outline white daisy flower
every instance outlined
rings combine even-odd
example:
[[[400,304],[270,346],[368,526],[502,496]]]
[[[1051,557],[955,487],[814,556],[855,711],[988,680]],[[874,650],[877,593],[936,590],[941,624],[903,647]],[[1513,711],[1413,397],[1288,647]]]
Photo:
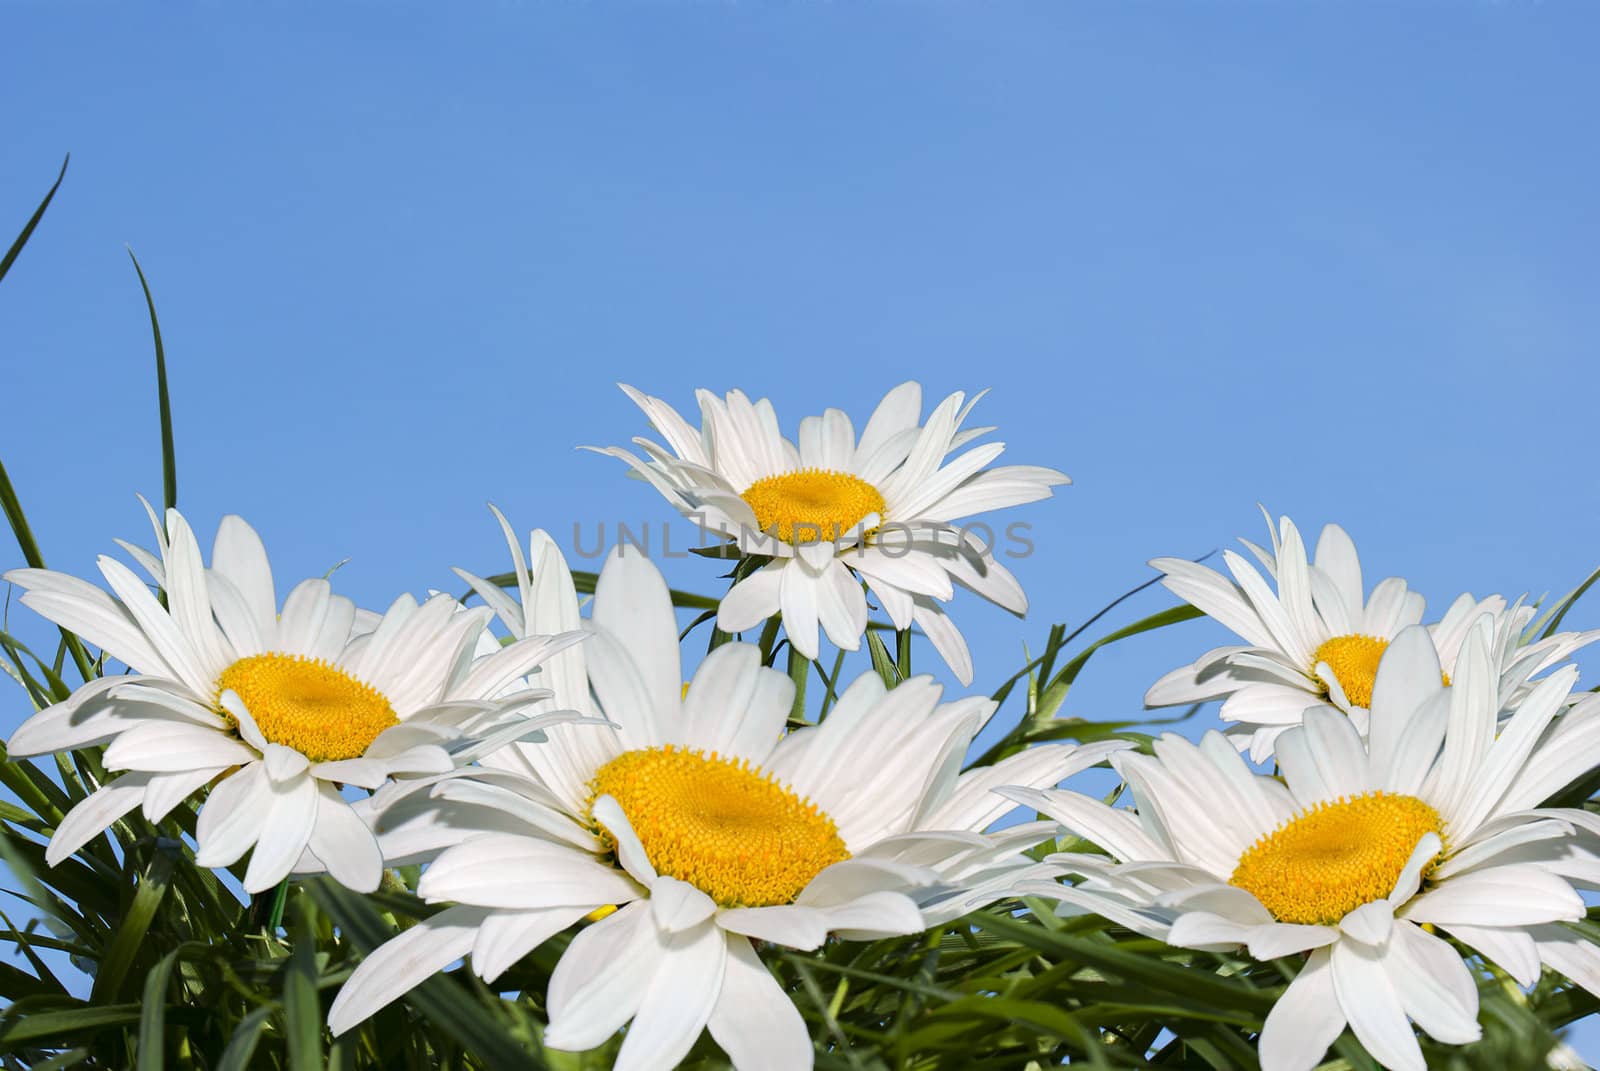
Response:
[[[795,690],[787,675],[763,666],[759,648],[734,642],[717,647],[682,686],[676,624],[665,582],[643,556],[617,551],[599,576],[584,671],[565,653],[571,687],[586,677],[612,728],[551,732],[548,755],[521,748],[533,776],[485,770],[439,779],[427,795],[400,785],[390,794],[397,827],[383,833],[397,856],[444,850],[423,874],[418,892],[426,901],[455,903],[374,951],[347,982],[329,1013],[330,1028],[342,1033],[454,960],[470,955],[472,969],[489,981],[547,938],[590,915],[600,919],[579,932],[550,978],[546,1045],[565,1050],[593,1049],[630,1022],[616,1068],[672,1068],[707,1028],[740,1069],[810,1068],[813,1051],[801,1015],[755,953],[755,940],[814,950],[830,935],[862,940],[911,933],[969,911],[977,890],[1002,892],[1040,838],[1040,824],[982,833],[1015,806],[990,790],[1001,784],[1052,785],[1127,745],[1037,748],[986,769],[958,774],[961,757],[995,704],[981,697],[940,704],[941,687],[922,676],[888,691],[874,674],[847,687],[821,725],[785,732]],[[536,574],[523,591],[523,627],[543,628],[542,615],[577,621],[576,595],[552,545],[535,535]]]
[[[20,725],[7,744],[13,758],[103,744],[106,769],[126,772],[71,809],[54,833],[45,856],[53,866],[136,807],[157,822],[187,797],[210,785],[196,830],[200,866],[227,867],[251,851],[242,885],[252,894],[280,882],[304,853],[349,887],[366,892],[378,886],[383,865],[376,839],[339,790],[342,784],[375,790],[392,777],[438,774],[573,714],[524,717],[531,695],[496,698],[508,685],[583,636],[528,637],[474,661],[474,645],[491,615],[484,609],[465,611],[447,595],[418,603],[403,595],[380,617],[359,628],[357,608],[322,579],[306,579],[290,590],[280,613],[268,559],[257,533],[236,515],[221,520],[208,569],[191,528],[176,510],[167,511],[165,533],[153,513],[159,556],[124,544],[166,594],[166,607],[126,565],[104,556],[98,565],[113,595],[67,574],[35,569],[14,569],[4,578],[26,590],[21,602],[125,664],[133,673],[98,678]]]
[[[1502,725],[1491,645],[1492,617],[1467,632],[1453,685],[1446,689],[1433,643],[1422,627],[1400,632],[1383,661],[1371,702],[1371,733],[1364,741],[1349,719],[1324,705],[1279,738],[1276,755],[1284,781],[1253,774],[1221,733],[1209,733],[1198,746],[1172,734],[1157,741],[1154,757],[1125,753],[1112,760],[1133,791],[1134,813],[1072,792],[1008,791],[1110,854],[1052,857],[1063,871],[1087,876],[1077,887],[1025,881],[1018,891],[1049,895],[1175,945],[1212,951],[1242,946],[1259,961],[1308,952],[1304,966],[1271,1010],[1258,1043],[1264,1071],[1310,1069],[1347,1025],[1384,1067],[1421,1071],[1425,1066],[1412,1023],[1440,1042],[1463,1045],[1479,1038],[1477,983],[1470,968],[1434,928],[1468,945],[1527,987],[1538,980],[1542,962],[1600,993],[1600,950],[1560,924],[1584,918],[1585,904],[1571,884],[1600,878],[1600,818],[1582,809],[1541,808],[1552,795],[1600,763],[1600,699],[1562,712],[1577,671],[1568,666],[1542,681]]]
[[[1285,516],[1275,531],[1269,517],[1270,551],[1241,539],[1265,569],[1277,590],[1239,553],[1222,552],[1232,578],[1184,559],[1160,558],[1149,563],[1164,573],[1162,585],[1242,637],[1247,645],[1219,647],[1163,677],[1148,692],[1144,701],[1150,708],[1223,699],[1219,717],[1233,724],[1228,735],[1258,763],[1270,757],[1279,734],[1298,724],[1307,708],[1326,703],[1350,716],[1357,729],[1365,733],[1374,682],[1386,647],[1402,629],[1421,622],[1425,601],[1399,578],[1384,579],[1365,597],[1360,561],[1351,538],[1337,524],[1324,527],[1311,562],[1295,525]],[[1446,678],[1452,672],[1469,624],[1488,612],[1496,617],[1494,652],[1502,681],[1503,706],[1524,699],[1533,685],[1529,678],[1567,658],[1575,650],[1600,638],[1600,632],[1562,633],[1540,640],[1525,632],[1535,613],[1532,607],[1509,607],[1499,595],[1480,601],[1463,594],[1431,629]]]
[[[790,642],[805,658],[817,657],[819,626],[839,649],[856,650],[867,625],[868,609],[861,583],[870,588],[897,629],[920,626],[963,684],[972,682],[972,662],[964,638],[942,609],[958,584],[1020,616],[1028,603],[1017,579],[995,559],[986,524],[956,525],[961,518],[1043,499],[1070,479],[1054,469],[1032,466],[985,468],[1005,450],[1002,443],[982,444],[951,459],[950,455],[993,428],[960,429],[981,393],[966,404],[963,392],[951,394],[921,424],[921,386],[909,381],[886,394],[858,439],[849,417],[837,408],[801,421],[797,446],[782,435],[771,403],[733,391],[723,397],[699,390],[702,425],[697,431],[666,402],[622,386],[666,440],[666,448],[646,438],[633,439],[647,458],[618,447],[597,450],[622,459],[706,532],[737,540],[742,553],[771,557],[770,563],[738,582],[720,603],[719,628],[741,633],[780,612]]]

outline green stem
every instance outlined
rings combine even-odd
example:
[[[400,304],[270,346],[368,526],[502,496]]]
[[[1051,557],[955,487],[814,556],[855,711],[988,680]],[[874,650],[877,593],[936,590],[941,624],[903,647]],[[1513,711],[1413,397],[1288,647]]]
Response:
[[[267,925],[267,933],[276,934],[281,925],[284,914],[290,883],[290,879],[286,878],[276,887],[272,906]]]
[[[771,666],[773,659],[773,649],[781,622],[781,616],[775,615],[766,621],[759,639],[759,645],[762,655],[762,664]]]

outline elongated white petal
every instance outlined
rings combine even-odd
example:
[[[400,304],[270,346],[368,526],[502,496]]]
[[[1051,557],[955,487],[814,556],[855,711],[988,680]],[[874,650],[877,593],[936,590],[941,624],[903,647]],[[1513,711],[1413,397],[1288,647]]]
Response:
[[[468,953],[472,947],[479,928],[488,913],[481,908],[456,906],[424,919],[370,953],[341,988],[328,1013],[328,1027],[335,1036],[346,1032]]]
[[[807,1071],[812,1065],[812,1045],[802,1017],[780,985],[773,978],[746,939],[730,935],[720,995],[707,1022],[707,1028],[737,1068],[776,1071]]]
[[[824,909],[797,905],[778,905],[768,907],[723,909],[718,913],[717,924],[724,929],[734,933],[800,950],[810,950],[821,946],[828,936],[827,918]]]
[[[205,767],[196,769],[151,776],[143,800],[143,813],[149,821],[158,822],[182,802],[215,777],[223,772],[226,767]]]
[[[571,943],[550,977],[547,999],[549,1022],[544,1041],[551,1048],[582,1051],[602,1044],[634,1016],[667,951],[656,930],[648,902],[632,903],[580,932]]]
[[[1355,942],[1345,941],[1332,946],[1331,959],[1334,987],[1341,1008],[1357,1038],[1374,1058],[1392,1071],[1427,1071],[1421,1051],[1399,998],[1392,985],[1381,954]]]
[[[315,822],[319,803],[318,782],[308,775],[286,782],[269,782],[269,800],[266,812],[256,818],[262,825],[243,880],[245,891],[253,893],[267,889],[282,880],[307,848]]]
[[[114,822],[140,805],[153,775],[146,773],[134,773],[125,775],[103,786],[78,803],[63,817],[46,849],[46,863],[55,866],[105,830]]]
[[[447,850],[425,873],[419,886],[420,895],[432,901],[449,900],[483,906],[520,910],[584,906],[586,910],[608,904],[628,902],[640,895],[640,889],[627,876],[586,853],[559,843],[528,836],[492,833],[478,836]]]
[[[1259,1043],[1259,1054],[1264,1071],[1309,1071],[1322,1062],[1323,1055],[1343,1031],[1347,1020],[1335,991],[1329,951],[1314,952],[1289,987],[1275,1003],[1264,1024]]]
[[[1451,1044],[1467,1044],[1479,1039],[1482,1033],[1478,1021],[1478,991],[1472,975],[1457,952],[1447,943],[1408,923],[1401,922],[1396,925],[1389,956],[1384,959],[1386,971],[1408,1017],[1436,1040]]]
[[[650,886],[650,900],[656,925],[664,933],[675,934],[698,926],[717,912],[717,905],[711,898],[694,886],[667,875],[659,875]]]
[[[376,891],[382,877],[383,859],[374,834],[333,786],[324,782],[315,782],[318,800],[314,821],[306,847],[338,882],[358,892]]]
[[[672,933],[666,940],[663,958],[648,985],[613,1066],[616,1071],[635,1071],[674,1066],[686,1055],[704,1029],[721,994],[729,938],[714,925],[704,923],[698,928]]]
[[[260,763],[250,763],[212,788],[200,813],[196,830],[197,849],[195,860],[199,866],[220,867],[232,864],[252,846],[260,835],[265,812],[271,802],[271,791],[265,772]]]
[[[589,913],[583,908],[567,907],[528,911],[496,911],[489,914],[480,927],[471,954],[473,971],[486,981],[492,982],[519,960],[550,938],[566,929]]]
[[[220,767],[251,762],[258,756],[255,751],[229,735],[181,721],[150,721],[122,734],[108,746],[104,754],[104,762],[109,769],[135,769],[156,772],[178,772],[204,766]]]

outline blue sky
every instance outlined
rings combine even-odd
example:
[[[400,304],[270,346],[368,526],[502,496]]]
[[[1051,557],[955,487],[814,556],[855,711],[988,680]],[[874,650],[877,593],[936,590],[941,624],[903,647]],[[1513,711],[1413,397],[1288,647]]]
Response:
[[[151,279],[167,338],[184,507],[203,531],[232,511],[258,526],[284,574],[320,573],[343,557],[342,590],[375,605],[401,590],[455,585],[447,567],[500,570],[505,556],[485,501],[571,545],[573,529],[668,519],[656,495],[577,443],[623,443],[645,424],[613,384],[623,380],[689,408],[696,385],[772,396],[788,423],[831,404],[864,418],[885,388],[915,377],[933,394],[993,387],[976,415],[999,426],[1011,460],[1060,466],[1077,481],[1054,500],[1016,512],[1033,526],[1035,554],[1012,564],[1034,600],[1026,623],[967,598],[954,608],[972,643],[982,689],[1010,674],[1056,620],[1074,624],[1149,575],[1150,556],[1198,555],[1260,531],[1258,500],[1313,529],[1337,520],[1354,534],[1370,577],[1405,575],[1440,611],[1457,592],[1564,592],[1600,562],[1600,504],[1591,457],[1600,154],[1591,135],[1597,10],[1571,3],[1418,3],[1395,4],[813,3],[173,5],[10,3],[0,61],[6,151],[0,159],[0,220],[19,228],[70,149],[68,182],[0,293],[5,397],[0,450],[52,566],[86,574],[113,538],[145,535],[134,492],[160,495],[154,392],[145,311],[123,244],[132,244]],[[1102,652],[1064,710],[1096,719],[1134,717],[1148,682],[1223,638],[1201,622]],[[666,562],[677,585],[715,592],[713,567]],[[1168,604],[1152,590],[1114,616],[1118,624]],[[25,714],[15,696],[0,711],[6,732]],[[1595,604],[1568,621],[1600,625]]]

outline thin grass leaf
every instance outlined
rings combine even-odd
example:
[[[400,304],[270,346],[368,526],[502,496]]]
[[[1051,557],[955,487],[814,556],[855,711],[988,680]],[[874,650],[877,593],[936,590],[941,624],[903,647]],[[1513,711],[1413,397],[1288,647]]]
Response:
[[[0,280],[3,280],[43,217],[64,179],[70,159],[70,152],[64,159],[56,179],[0,262]]]
[[[91,1000],[98,1003],[115,1000],[120,994],[124,980],[148,934],[157,912],[169,889],[174,863],[173,855],[165,851],[157,851],[139,883],[131,903],[102,959],[91,993]]]
[[[91,1032],[112,1026],[130,1025],[139,1022],[141,1010],[138,1004],[124,1003],[96,1006],[84,1005],[68,1009],[36,1011],[18,1014],[0,1025],[0,1047],[14,1047],[24,1042],[59,1042],[85,1032]]]
[[[217,1065],[217,1071],[246,1071],[253,1066],[253,1061],[263,1028],[271,1016],[282,1008],[274,1002],[257,1008],[244,1017],[235,1028]]]
[[[165,1065],[165,1039],[166,989],[178,956],[184,949],[180,946],[164,956],[146,976],[142,991],[142,1009],[137,1049],[137,1071],[160,1071]]]
[[[1550,637],[1555,634],[1567,613],[1576,603],[1600,578],[1600,568],[1597,568],[1578,586],[1551,607],[1549,622],[1541,634],[1542,639]]]
[[[152,332],[155,358],[162,450],[164,512],[175,507],[177,503],[176,461],[164,347],[160,326],[148,281],[131,247],[128,252],[136,271],[147,306]]]
[[[292,936],[293,948],[286,970],[283,991],[283,1004],[288,1062],[291,1071],[322,1071],[325,1065],[322,1044],[323,1022],[317,991],[318,973],[316,961],[315,910],[310,899],[303,896],[296,899],[296,916]]]

